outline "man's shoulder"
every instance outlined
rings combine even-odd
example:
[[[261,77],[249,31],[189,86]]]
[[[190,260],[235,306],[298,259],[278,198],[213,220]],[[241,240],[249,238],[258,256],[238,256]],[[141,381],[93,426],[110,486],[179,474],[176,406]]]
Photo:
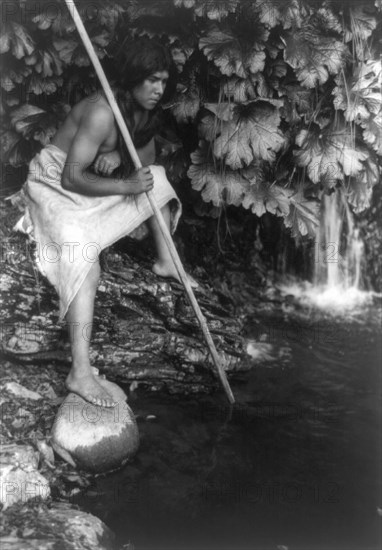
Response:
[[[103,95],[95,93],[89,96],[88,96],[76,105],[75,109],[82,119],[87,121],[96,122],[99,124],[104,124],[108,126],[114,124],[114,115],[106,99]]]

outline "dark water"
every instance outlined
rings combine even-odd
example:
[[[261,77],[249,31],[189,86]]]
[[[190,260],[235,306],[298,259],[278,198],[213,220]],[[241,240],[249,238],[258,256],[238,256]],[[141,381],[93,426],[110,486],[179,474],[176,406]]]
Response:
[[[116,532],[120,543],[136,549],[218,549],[222,550],[299,549],[373,550],[381,547],[380,525],[382,501],[380,497],[381,425],[381,357],[380,318],[375,305],[356,314],[333,318],[309,312],[263,310],[247,326],[247,335],[258,343],[252,347],[259,353],[254,370],[232,386],[238,403],[230,412],[221,393],[210,397],[184,398],[136,393],[129,401],[138,418],[142,446],[135,460],[122,471],[94,480],[94,486],[78,502],[86,509],[99,516]],[[155,415],[155,419],[146,419],[147,415]]]

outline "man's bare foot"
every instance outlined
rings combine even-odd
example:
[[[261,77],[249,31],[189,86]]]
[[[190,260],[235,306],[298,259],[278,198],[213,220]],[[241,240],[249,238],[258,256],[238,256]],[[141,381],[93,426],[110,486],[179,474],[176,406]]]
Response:
[[[111,408],[115,406],[115,402],[110,395],[97,381],[95,377],[91,374],[80,377],[69,373],[69,374],[66,380],[66,386],[69,391],[77,394],[90,403],[94,405]]]
[[[115,399],[115,401],[119,404],[123,402],[128,400],[128,397],[124,390],[119,386],[113,383],[114,387],[114,391],[113,395]],[[102,387],[105,387],[106,391],[109,391],[111,383],[107,380],[105,376],[101,376],[98,382]]]
[[[97,377],[97,380],[106,380],[106,375],[102,375],[99,373],[99,369],[95,367],[91,367],[92,374]]]
[[[173,262],[162,263],[158,261],[153,265],[152,270],[155,274],[165,278],[173,278],[177,280],[177,281],[181,283],[180,278]],[[198,288],[199,284],[188,274],[186,274],[189,282],[192,288]]]

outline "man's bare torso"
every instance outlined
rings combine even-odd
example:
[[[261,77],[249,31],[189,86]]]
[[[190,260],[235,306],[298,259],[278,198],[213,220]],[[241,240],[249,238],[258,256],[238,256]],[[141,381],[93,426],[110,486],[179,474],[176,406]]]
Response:
[[[110,132],[100,145],[98,150],[98,154],[114,151],[117,147],[118,136],[116,123],[111,109],[106,99],[99,92],[85,98],[74,106],[53,138],[52,143],[66,153],[69,153],[71,147],[75,137],[79,129],[87,117],[94,116],[98,113],[105,112],[109,113]],[[144,166],[154,162],[153,153],[154,148],[152,139],[148,144],[137,150],[138,155],[141,161]],[[147,113],[136,113],[135,118],[137,126],[143,125],[147,119]]]

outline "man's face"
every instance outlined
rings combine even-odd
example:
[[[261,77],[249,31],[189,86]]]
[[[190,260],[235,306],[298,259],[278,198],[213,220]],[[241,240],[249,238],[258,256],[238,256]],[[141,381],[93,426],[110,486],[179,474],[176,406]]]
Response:
[[[154,73],[144,80],[143,83],[132,89],[132,94],[137,103],[145,110],[150,110],[154,109],[158,102],[162,97],[164,93],[169,75],[168,71],[159,71]]]

